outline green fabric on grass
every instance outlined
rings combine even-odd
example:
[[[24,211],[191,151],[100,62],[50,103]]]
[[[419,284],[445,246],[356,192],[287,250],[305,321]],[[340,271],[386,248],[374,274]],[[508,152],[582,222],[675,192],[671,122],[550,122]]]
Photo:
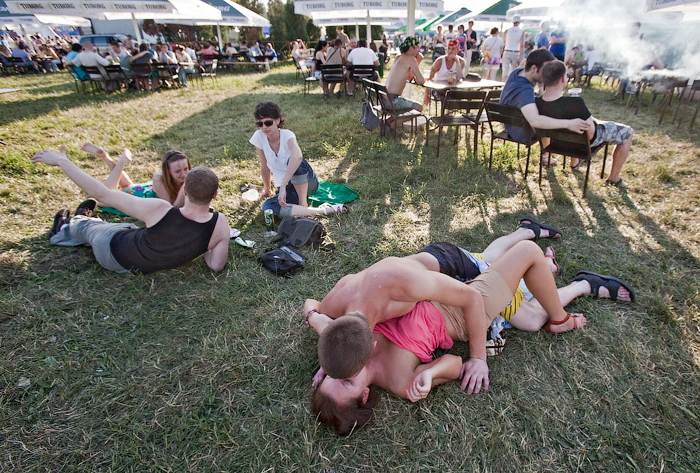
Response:
[[[351,202],[356,199],[358,195],[357,192],[346,185],[342,184],[334,184],[324,181],[319,183],[317,191],[307,199],[310,205],[316,207],[323,203],[336,204]]]

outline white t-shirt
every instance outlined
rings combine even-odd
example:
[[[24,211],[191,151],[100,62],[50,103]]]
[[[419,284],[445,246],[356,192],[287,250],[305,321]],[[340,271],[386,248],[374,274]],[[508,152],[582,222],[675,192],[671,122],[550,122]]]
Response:
[[[105,66],[110,65],[110,61],[104,58],[97,53],[93,51],[81,51],[72,62],[74,65],[79,66],[95,67],[99,65]]]
[[[483,50],[489,49],[492,57],[501,59],[501,49],[504,43],[500,37],[496,36],[491,36],[483,42]]]
[[[505,52],[515,52],[519,51],[519,46],[520,40],[523,34],[523,30],[517,26],[513,26],[505,32],[507,32],[505,44]]]
[[[589,71],[592,69],[595,63],[600,62],[601,58],[601,56],[599,52],[595,50],[591,50],[593,51],[588,51],[586,52],[584,57],[587,62],[587,66]]]
[[[373,65],[375,61],[378,61],[378,57],[370,48],[364,47],[359,47],[352,50],[348,55],[346,61],[354,65]]]
[[[272,149],[265,134],[261,130],[257,130],[251,138],[249,142],[258,148],[262,149],[266,158],[267,165],[273,176],[275,186],[279,188],[287,169],[288,163],[291,156],[291,152],[288,144],[290,139],[295,138],[295,134],[291,130],[280,128],[280,145],[279,152],[275,153]]]

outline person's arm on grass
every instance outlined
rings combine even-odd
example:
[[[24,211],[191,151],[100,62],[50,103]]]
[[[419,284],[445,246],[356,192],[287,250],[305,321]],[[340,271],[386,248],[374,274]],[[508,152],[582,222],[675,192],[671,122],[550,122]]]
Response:
[[[90,196],[107,206],[115,208],[133,217],[143,221],[147,227],[155,225],[168,211],[172,206],[167,202],[160,199],[144,199],[116,190],[110,190],[100,182],[80,169],[77,165],[68,159],[65,153],[65,147],[61,147],[59,152],[44,150],[37,152],[31,159],[31,163],[42,163],[60,167],[71,180]]]
[[[433,387],[448,381],[458,379],[462,368],[462,358],[455,355],[447,354],[429,363],[419,365],[416,369],[416,375],[414,380],[406,391],[407,398],[413,402],[427,397]]]
[[[287,170],[279,186],[278,200],[281,207],[287,207],[288,205],[286,201],[286,188],[295,173],[301,164],[303,158],[302,153],[295,138],[290,138],[287,144],[290,150],[291,155],[287,164]],[[308,202],[304,199],[299,198],[299,205],[308,207]]]
[[[564,128],[577,133],[582,133],[590,128],[590,122],[578,118],[569,120],[557,119],[540,114],[535,103],[525,105],[521,109],[521,111],[528,122],[533,128],[548,129],[562,129]]]
[[[272,195],[271,178],[271,173],[267,165],[266,158],[264,152],[261,148],[256,148],[256,152],[258,156],[260,163],[260,170],[261,176],[263,183],[263,196],[268,196]]]
[[[210,269],[216,272],[221,271],[225,266],[228,256],[228,248],[230,236],[230,232],[229,225],[225,216],[221,213],[218,213],[217,222],[211,239],[209,249],[204,255],[205,262]],[[141,199],[144,200],[157,200],[155,199]]]

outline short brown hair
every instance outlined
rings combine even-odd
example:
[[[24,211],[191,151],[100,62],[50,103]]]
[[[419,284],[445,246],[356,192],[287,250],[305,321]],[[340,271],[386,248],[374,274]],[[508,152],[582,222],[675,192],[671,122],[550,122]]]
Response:
[[[533,51],[527,56],[526,64],[524,69],[526,72],[531,70],[532,67],[536,67],[536,71],[539,72],[543,65],[547,63],[556,59],[552,53],[545,49],[541,48]]]
[[[316,388],[312,394],[311,403],[312,410],[318,421],[326,425],[333,430],[340,436],[348,436],[354,429],[362,426],[370,420],[373,414],[373,409],[378,404],[381,399],[379,391],[374,385],[371,385],[367,403],[362,404],[362,394],[358,398],[352,400],[345,406],[338,405],[331,397],[326,394],[320,392],[320,386]]]
[[[254,112],[254,116],[256,120],[261,120],[265,118],[280,119],[279,126],[282,129],[284,125],[284,119],[280,107],[276,103],[270,102],[262,102],[257,105]]]
[[[215,173],[209,168],[199,166],[190,170],[185,179],[184,185],[190,201],[196,204],[204,204],[208,205],[217,193],[219,180]]]
[[[348,379],[358,374],[367,362],[373,349],[372,336],[372,331],[364,315],[359,312],[351,312],[335,320],[321,333],[318,344],[318,353],[320,365],[328,376],[338,379]]]
[[[546,63],[542,68],[542,79],[545,87],[554,85],[558,83],[566,74],[567,70],[566,65],[562,61],[557,60]]]

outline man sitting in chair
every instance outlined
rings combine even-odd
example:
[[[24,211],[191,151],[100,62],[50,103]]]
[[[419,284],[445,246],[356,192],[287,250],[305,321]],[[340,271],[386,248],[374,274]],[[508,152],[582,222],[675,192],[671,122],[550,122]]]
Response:
[[[545,64],[556,59],[552,53],[543,49],[539,49],[530,53],[527,58],[525,67],[515,69],[508,78],[501,94],[500,104],[518,107],[532,128],[547,129],[558,129],[565,128],[578,133],[582,133],[588,129],[591,124],[581,119],[564,120],[552,118],[539,113],[535,102],[534,84],[542,82],[542,69]],[[527,131],[522,127],[506,125],[506,130],[512,138],[523,143],[528,142]],[[542,163],[548,165],[557,163],[546,154]]]
[[[378,56],[369,48],[365,39],[360,39],[358,42],[358,47],[352,50],[347,56],[346,61],[349,66],[355,66],[362,65],[369,66],[374,65],[376,68],[379,64]],[[355,83],[352,77],[353,70],[352,67],[349,71],[348,80],[348,95],[352,96],[355,89]],[[375,70],[371,80],[375,81],[379,79],[379,73]]]
[[[562,61],[552,61],[543,66],[541,75],[545,86],[545,91],[542,97],[536,99],[537,108],[540,114],[550,117],[561,119],[568,119],[579,118],[587,121],[591,126],[586,130],[592,148],[602,143],[614,144],[615,148],[612,156],[612,167],[605,184],[624,188],[625,184],[620,175],[621,170],[631,148],[633,136],[633,129],[627,125],[610,121],[603,121],[595,119],[587,108],[582,98],[578,97],[567,97],[563,96],[567,81],[566,66]],[[573,157],[570,164],[573,171],[577,170],[581,161]],[[543,147],[547,144],[543,142]]]

